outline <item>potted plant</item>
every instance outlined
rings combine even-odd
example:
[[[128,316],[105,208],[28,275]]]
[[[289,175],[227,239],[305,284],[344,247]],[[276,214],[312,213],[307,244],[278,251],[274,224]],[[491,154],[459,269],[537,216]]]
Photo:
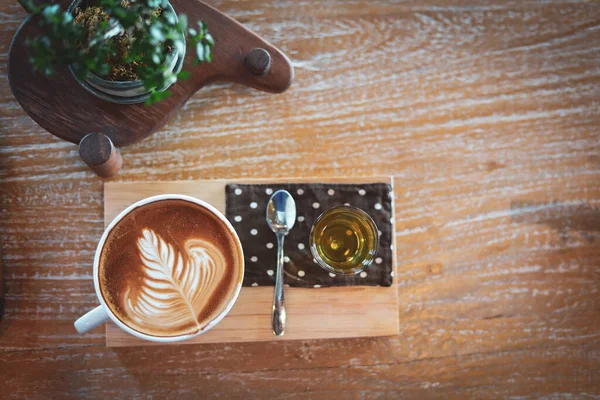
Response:
[[[86,90],[101,98],[115,103],[128,104],[144,102],[149,105],[171,95],[169,87],[179,79],[187,79],[189,72],[181,71],[186,50],[186,43],[194,48],[196,54],[195,63],[210,62],[212,58],[211,48],[215,45],[204,21],[198,21],[195,27],[189,27],[185,14],[178,15],[167,0],[74,0],[66,11],[62,11],[58,5],[48,5],[39,7],[29,2],[28,7],[38,18],[43,34],[25,42],[29,49],[29,60],[35,70],[51,76],[57,66],[68,66],[73,75]]]

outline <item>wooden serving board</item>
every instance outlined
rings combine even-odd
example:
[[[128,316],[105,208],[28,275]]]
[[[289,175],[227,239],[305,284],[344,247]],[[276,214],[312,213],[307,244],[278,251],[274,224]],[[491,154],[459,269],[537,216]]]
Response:
[[[271,316],[273,287],[243,287],[236,303],[227,316],[211,330],[202,335],[181,343],[206,343],[335,338],[349,337],[390,336],[399,334],[399,323],[397,286],[385,287],[363,286],[322,288],[285,288],[287,315],[287,327],[284,336],[275,337],[271,330]],[[138,200],[154,195],[172,193],[190,195],[208,202],[224,213],[225,209],[225,184],[237,183],[317,182],[309,179],[221,180],[156,182],[106,183],[104,187],[105,204],[104,209],[105,227],[122,210]],[[122,331],[111,322],[106,324],[106,343],[108,347],[151,345],[155,343],[136,338]],[[376,177],[372,178],[353,178],[319,179],[318,182],[333,183],[372,183],[381,182],[393,185],[393,177]],[[397,277],[397,260],[394,256],[394,273]]]
[[[193,66],[193,49],[189,49],[186,54],[183,70],[191,73],[189,79],[179,81],[170,88],[172,96],[150,107],[140,104],[123,105],[111,103],[91,95],[79,85],[67,68],[60,68],[50,77],[34,72],[29,62],[25,41],[42,33],[36,17],[28,16],[14,35],[9,52],[8,78],[14,96],[30,117],[46,130],[57,137],[78,144],[89,132],[99,132],[105,134],[117,148],[140,141],[165,125],[190,97],[208,83],[216,81],[236,82],[264,91],[278,93],[285,91],[292,83],[294,71],[289,59],[275,47],[236,21],[203,2],[196,0],[170,0],[177,13],[185,14],[191,23],[201,20],[206,22],[216,43],[213,52],[213,61]],[[247,57],[253,49],[262,48],[270,55],[270,69],[263,75],[255,75],[245,67]],[[65,10],[72,0],[57,0]]]

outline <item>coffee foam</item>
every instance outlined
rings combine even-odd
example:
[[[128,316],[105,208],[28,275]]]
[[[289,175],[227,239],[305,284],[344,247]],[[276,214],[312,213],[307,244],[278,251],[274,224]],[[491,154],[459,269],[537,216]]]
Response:
[[[170,337],[196,333],[222,313],[234,295],[242,279],[243,258],[241,248],[224,222],[203,206],[183,200],[161,200],[136,208],[116,224],[109,233],[102,250],[99,266],[100,289],[106,303],[121,322],[135,330],[148,335]]]

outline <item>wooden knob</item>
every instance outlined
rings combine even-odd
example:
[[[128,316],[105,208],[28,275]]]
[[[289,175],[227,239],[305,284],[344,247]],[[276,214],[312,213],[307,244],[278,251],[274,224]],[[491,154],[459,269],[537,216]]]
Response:
[[[271,57],[269,53],[264,49],[260,48],[255,48],[246,56],[245,63],[246,69],[251,73],[258,76],[265,76],[269,72],[271,65]]]
[[[121,168],[123,164],[122,156],[117,148],[113,144],[111,140],[105,135],[101,133],[90,133],[82,138],[79,144],[79,154],[83,161],[99,176],[105,178],[115,175]]]

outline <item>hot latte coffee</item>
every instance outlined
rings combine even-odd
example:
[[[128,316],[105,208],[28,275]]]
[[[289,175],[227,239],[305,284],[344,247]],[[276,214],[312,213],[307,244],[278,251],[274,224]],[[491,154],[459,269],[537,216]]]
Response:
[[[243,254],[239,242],[224,221],[202,205],[179,199],[168,199],[148,203],[133,210],[116,224],[109,233],[101,252],[98,271],[101,294],[107,305],[118,319],[130,328],[147,335],[165,337],[179,336],[197,333],[222,313],[234,297],[243,278]]]

